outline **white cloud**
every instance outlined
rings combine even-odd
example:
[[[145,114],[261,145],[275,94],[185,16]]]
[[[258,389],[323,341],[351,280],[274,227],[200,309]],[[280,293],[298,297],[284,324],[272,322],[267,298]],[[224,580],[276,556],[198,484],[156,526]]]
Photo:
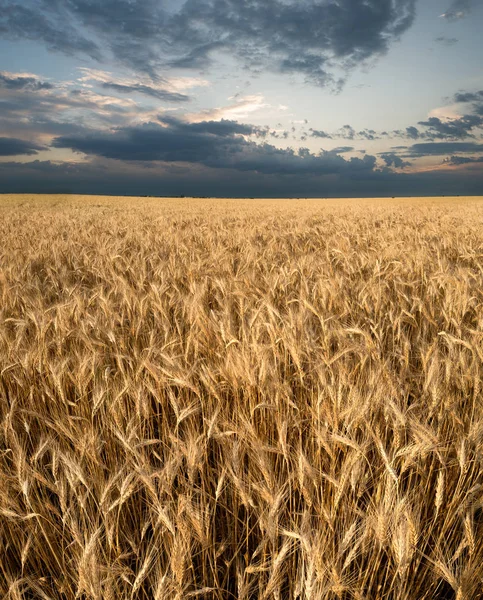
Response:
[[[280,105],[274,106],[266,102],[263,95],[260,94],[256,95],[250,95],[238,98],[235,102],[227,106],[209,109],[187,115],[189,122],[197,122],[207,120],[211,120],[216,121],[224,119],[235,120],[248,118],[252,114],[268,109],[272,112],[275,110],[280,111],[285,111],[287,107]],[[237,96],[233,96],[228,99],[233,100]]]
[[[468,15],[471,9],[472,0],[453,0],[448,10],[444,13],[440,15],[440,17],[451,21],[462,19]]]
[[[459,111],[459,106],[455,104],[451,105],[435,108],[428,113],[428,118],[434,117],[438,118],[442,121],[448,121],[461,118],[463,115]]]
[[[34,79],[38,81],[42,80],[46,80],[48,78],[42,78],[38,75],[33,73],[27,72],[12,72],[0,70],[0,76],[2,76],[14,79],[19,78],[27,78]]]
[[[78,69],[84,74],[78,81],[87,84],[90,82],[96,82],[106,84],[112,84],[130,87],[141,84],[149,87],[154,90],[162,90],[177,93],[185,92],[193,88],[210,86],[210,82],[202,78],[190,77],[184,77],[162,78],[157,81],[155,81],[145,76],[139,77],[118,77],[107,71],[82,67]]]

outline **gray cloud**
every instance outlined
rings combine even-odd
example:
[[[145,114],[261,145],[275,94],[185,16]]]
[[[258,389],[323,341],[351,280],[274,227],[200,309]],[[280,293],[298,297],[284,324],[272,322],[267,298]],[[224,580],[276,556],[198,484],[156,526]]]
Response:
[[[0,34],[11,39],[28,39],[44,43],[49,50],[62,52],[69,55],[80,53],[87,55],[97,60],[101,58],[102,54],[98,44],[82,35],[70,17],[67,7],[61,0],[41,0],[37,2],[30,0],[20,2],[13,0],[0,0]]]
[[[11,90],[27,90],[31,91],[48,90],[53,89],[54,85],[48,82],[45,82],[34,76],[18,75],[0,71],[0,88]]]
[[[467,157],[457,156],[453,155],[453,156],[446,158],[443,162],[443,164],[461,165],[473,163],[483,163],[483,156],[474,158],[472,157]]]
[[[277,148],[267,143],[258,144],[244,137],[250,135],[265,136],[267,129],[242,124],[232,121],[189,123],[172,118],[163,118],[162,125],[152,123],[141,126],[120,128],[112,132],[87,131],[82,135],[63,136],[54,140],[53,147],[66,148],[89,155],[94,155],[116,160],[148,162],[152,161],[192,163],[219,169],[233,169],[239,171],[250,171],[268,174],[297,174],[318,175],[343,173],[348,174],[374,170],[376,158],[367,154],[363,159],[353,158],[346,160],[336,153],[323,151],[315,156],[306,149],[295,150]]]
[[[128,94],[137,93],[147,95],[162,101],[179,103],[180,102],[187,102],[191,98],[187,95],[157,88],[143,84],[122,84],[114,82],[104,82],[100,85],[105,89],[109,89],[121,93]]]
[[[472,92],[458,92],[454,97],[454,102],[459,103],[470,103],[472,104],[471,108],[474,114],[481,116],[483,116],[483,90]]]
[[[191,100],[191,97],[184,93],[181,93],[178,88],[185,89],[207,85],[207,81],[198,78],[182,78],[168,79],[163,77],[149,78],[145,76],[130,78],[113,76],[111,72],[83,67],[79,69],[84,76],[77,81],[84,83],[88,82],[104,89],[112,90],[122,94],[142,94],[166,102],[186,102]]]
[[[42,41],[50,49],[70,53],[84,53],[98,60],[107,50],[125,65],[153,76],[168,65],[199,69],[209,65],[214,52],[220,50],[231,53],[249,67],[256,69],[264,68],[287,73],[298,73],[315,84],[340,86],[341,82],[331,76],[331,65],[335,63],[347,69],[383,53],[413,24],[416,0],[328,0],[322,3],[305,0],[252,0],[248,3],[237,0],[186,0],[174,14],[163,0],[105,0],[98,2],[85,0],[0,0],[0,31],[4,36]]]
[[[372,141],[390,137],[398,137],[413,140],[423,139],[428,140],[460,140],[475,137],[476,130],[483,129],[483,101],[479,103],[474,101],[483,98],[483,91],[473,93],[460,93],[455,95],[455,102],[475,102],[471,109],[476,114],[466,114],[459,118],[448,120],[443,120],[437,117],[432,117],[418,123],[423,129],[411,125],[402,130],[395,130],[389,133],[384,131],[380,132],[368,128],[358,131],[352,126],[347,124],[334,132],[327,132],[322,130],[310,129],[310,137],[333,139],[360,140]]]
[[[483,117],[476,115],[464,115],[463,117],[449,121],[443,121],[436,117],[431,117],[425,121],[420,121],[418,124],[426,127],[425,137],[429,139],[463,139],[469,137],[473,137],[471,133],[474,129],[482,128],[483,124]]]
[[[381,153],[380,155],[383,160],[388,167],[393,167],[399,169],[403,169],[407,167],[411,166],[411,162],[405,161],[399,156],[393,152],[391,153]]]
[[[398,137],[413,140],[460,140],[476,137],[477,130],[483,129],[483,90],[473,92],[462,91],[455,94],[452,102],[470,104],[472,105],[467,109],[468,113],[458,118],[443,120],[437,117],[431,117],[426,120],[417,122],[422,127],[409,126],[402,130],[395,130],[389,133],[384,131],[380,132],[368,128],[358,131],[352,126],[348,124],[333,132],[310,128],[308,135],[315,138],[356,140],[364,140],[371,141],[380,139],[384,137]]]
[[[435,37],[435,42],[448,47],[453,46],[458,43],[459,40],[456,38],[451,38],[444,36],[440,36],[436,38]]]
[[[419,139],[434,140],[459,140],[469,138],[475,138],[474,131],[483,128],[483,113],[479,116],[476,105],[471,108],[478,114],[466,114],[461,117],[449,120],[443,120],[437,117],[431,117],[424,121],[417,122],[425,129],[419,129],[413,126],[409,126],[404,130],[396,130],[392,132],[392,136],[415,140]],[[457,101],[461,102],[468,102],[475,94],[470,94],[462,93],[455,96],[459,98],[465,98]]]
[[[417,128],[413,126],[408,126],[405,131],[406,135],[409,139],[417,139],[420,137],[420,133],[418,129]]]
[[[172,165],[152,166],[147,167],[142,163],[128,163],[97,158],[91,162],[73,163],[54,163],[47,161],[18,162],[0,163],[0,192],[9,193],[74,193],[128,195],[180,195],[232,197],[332,197],[367,197],[449,195],[483,195],[483,169],[463,170],[451,169],[419,173],[370,170],[313,176],[307,177],[305,173],[289,174],[251,172],[248,178],[245,172],[229,169],[214,169],[199,165],[195,168]]]
[[[34,155],[40,151],[46,149],[45,147],[32,142],[26,141],[21,139],[4,137],[0,137],[0,156],[4,157],[7,156]]]
[[[371,141],[379,139],[382,134],[378,134],[374,129],[366,129],[358,131],[348,124],[347,124],[333,133],[329,133],[322,130],[309,129],[310,135],[312,137],[319,138],[334,139],[357,140],[364,140]]]
[[[379,132],[368,128],[358,131],[348,123],[334,132],[328,132],[323,130],[309,129],[308,136],[316,138],[329,139],[362,140],[371,141],[383,138],[396,137],[412,140],[460,140],[477,137],[476,133],[483,128],[483,91],[479,92],[460,92],[454,96],[454,101],[461,103],[473,103],[471,109],[474,114],[466,114],[461,117],[449,120],[443,120],[437,117],[431,117],[424,121],[417,122],[422,127],[409,126],[402,130],[395,130],[389,133],[385,131]]]
[[[26,137],[30,138],[43,134],[59,136],[83,131],[86,126],[101,128],[118,126],[143,117],[144,110],[132,100],[99,94],[87,89],[73,89],[53,84],[37,86],[37,79],[3,72],[3,80],[0,80],[0,88],[2,92],[0,100],[0,131],[12,137]],[[147,109],[151,119],[154,113]]]
[[[476,102],[483,101],[483,90],[473,92],[460,92],[456,93],[454,97],[454,101],[458,103],[463,103]]]
[[[458,153],[474,153],[483,152],[483,144],[481,144],[470,142],[434,142],[432,143],[417,143],[407,148],[408,155],[416,157],[421,156],[435,156]]]
[[[329,151],[338,154],[346,153],[354,151],[354,147],[350,146],[339,146],[341,147],[337,147]]]
[[[373,141],[374,140],[380,139],[380,135],[376,131],[372,129],[367,129],[356,131],[350,124],[346,124],[335,133],[333,135],[334,138],[338,138],[352,140],[356,139],[363,140]]]
[[[312,128],[309,129],[311,137],[327,139],[333,139],[331,134],[321,130],[316,130]]]
[[[370,141],[378,139],[380,139],[379,136],[375,130],[371,129],[365,129],[363,130],[358,132],[358,136],[363,139],[369,140]]]
[[[362,3],[358,0],[329,0],[323,3],[319,2],[268,0],[255,0],[251,2],[241,2],[237,0],[188,0],[173,21],[177,41],[192,40],[185,51],[185,58],[189,57],[197,47],[205,50],[206,44],[217,42],[233,51],[248,64],[256,67],[270,66],[277,70],[302,74],[309,80],[318,84],[335,84],[329,71],[328,59],[337,59],[347,66],[353,65],[386,51],[391,43],[412,24],[415,12],[415,0],[374,0]],[[208,63],[210,46],[203,55]]]

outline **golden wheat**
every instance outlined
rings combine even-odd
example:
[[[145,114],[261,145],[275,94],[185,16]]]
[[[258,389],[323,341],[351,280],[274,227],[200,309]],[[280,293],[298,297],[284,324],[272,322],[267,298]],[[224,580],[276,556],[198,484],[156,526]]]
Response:
[[[383,600],[483,599],[483,202],[477,199],[318,201],[249,201],[6,196],[0,202],[0,595],[7,600],[121,600],[206,598],[252,600]]]

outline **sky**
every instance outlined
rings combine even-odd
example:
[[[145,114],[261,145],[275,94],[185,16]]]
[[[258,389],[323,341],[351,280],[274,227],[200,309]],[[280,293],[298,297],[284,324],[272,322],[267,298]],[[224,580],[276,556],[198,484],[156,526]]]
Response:
[[[171,196],[280,197],[325,197],[483,195],[483,0],[101,0],[0,0],[0,193],[68,193]]]

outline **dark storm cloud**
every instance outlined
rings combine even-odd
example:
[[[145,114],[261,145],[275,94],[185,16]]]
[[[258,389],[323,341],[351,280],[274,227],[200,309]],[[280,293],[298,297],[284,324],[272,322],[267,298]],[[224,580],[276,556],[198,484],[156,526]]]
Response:
[[[411,166],[411,162],[405,161],[399,156],[393,152],[391,153],[385,153],[379,154],[385,163],[387,167],[392,167],[400,169]]]
[[[11,90],[27,90],[31,91],[50,90],[54,88],[53,84],[39,80],[37,77],[28,75],[18,75],[0,71],[0,88]]]
[[[74,193],[132,195],[180,195],[232,197],[358,197],[448,195],[483,195],[483,169],[475,169],[475,165],[467,165],[437,171],[419,173],[370,170],[307,177],[306,174],[275,173],[271,174],[251,172],[249,178],[244,172],[231,169],[213,169],[199,165],[193,168],[174,165],[152,166],[147,167],[140,163],[127,163],[97,158],[91,162],[79,163],[55,163],[44,161],[0,163],[0,192],[11,193]]]
[[[474,153],[483,152],[483,144],[468,142],[435,142],[433,143],[420,143],[414,144],[407,149],[407,154],[414,157],[423,156],[435,156],[458,153]]]
[[[15,138],[0,137],[0,156],[4,157],[7,156],[34,155],[40,151],[46,149],[45,147],[31,142]]]
[[[214,51],[230,52],[251,68],[268,68],[282,72],[298,73],[314,83],[337,85],[330,73],[330,64],[336,63],[346,68],[386,52],[392,43],[412,25],[415,15],[415,0],[330,0],[314,2],[310,0],[188,0],[174,13],[167,10],[167,3],[162,0],[104,0],[100,3],[88,0],[0,0],[0,32],[7,36],[42,41],[51,49],[69,53],[80,52],[98,59],[106,48],[119,60],[130,67],[153,75],[167,65],[199,69],[209,65]]]
[[[406,128],[405,132],[406,136],[410,139],[417,139],[420,137],[420,133],[418,129],[414,126],[410,126]]]
[[[72,21],[66,5],[59,0],[41,0],[37,2],[33,0],[18,1],[12,0],[0,0],[0,34],[11,39],[27,39],[44,43],[49,50],[62,52],[69,55],[80,53],[88,55],[97,60],[102,56],[99,46],[93,41],[83,36]]]
[[[436,117],[431,117],[425,121],[420,121],[418,124],[428,128],[424,136],[429,139],[463,139],[467,137],[473,137],[471,133],[473,130],[483,127],[483,117],[478,115],[473,115],[469,114],[457,119],[449,121],[443,121]]]
[[[455,156],[453,155],[442,162],[446,164],[461,165],[473,163],[483,163],[483,156],[474,158],[469,157]]]
[[[328,70],[325,69],[325,58],[318,54],[309,54],[305,56],[290,56],[281,60],[279,67],[280,72],[285,73],[299,73],[304,75],[308,81],[323,86],[332,83],[339,89],[343,86],[343,80],[335,82]]]
[[[109,133],[90,131],[82,135],[63,136],[54,140],[53,147],[66,148],[89,155],[94,155],[116,160],[148,162],[152,161],[192,163],[219,169],[233,169],[239,171],[251,171],[268,174],[298,174],[317,175],[343,173],[347,174],[374,170],[376,158],[367,154],[363,159],[353,158],[346,160],[336,153],[323,151],[317,155],[310,153],[308,149],[301,149],[297,152],[291,149],[279,149],[267,143],[259,144],[243,136],[254,135],[264,135],[265,129],[232,121],[189,123],[172,118],[164,118],[161,125],[152,123],[141,126],[121,128]]]
[[[431,117],[424,121],[420,121],[417,123],[425,129],[419,129],[413,126],[409,126],[404,130],[396,130],[392,132],[392,136],[415,140],[419,139],[434,140],[459,140],[469,138],[475,138],[476,130],[483,128],[483,113],[478,115],[478,105],[473,105],[472,109],[476,114],[466,114],[458,118],[447,120],[443,120],[437,117]],[[471,93],[460,93],[455,96],[455,102],[470,102],[478,95]]]
[[[441,15],[444,18],[451,21],[458,20],[467,16],[471,9],[472,4],[472,0],[453,0],[450,6],[446,12]]]
[[[454,101],[458,103],[465,103],[483,101],[483,90],[473,92],[458,92],[454,97]]]
[[[246,135],[244,136],[254,135],[265,138],[270,128],[245,124],[234,121],[223,119],[220,121],[206,121],[194,123],[186,123],[175,118],[166,116],[162,118],[162,122],[169,125],[173,128],[181,133],[210,134],[220,137],[231,137],[235,135]]]
[[[483,90],[472,92],[458,92],[454,97],[454,102],[459,103],[463,103],[472,104],[471,108],[474,114],[481,116],[483,116]]]

